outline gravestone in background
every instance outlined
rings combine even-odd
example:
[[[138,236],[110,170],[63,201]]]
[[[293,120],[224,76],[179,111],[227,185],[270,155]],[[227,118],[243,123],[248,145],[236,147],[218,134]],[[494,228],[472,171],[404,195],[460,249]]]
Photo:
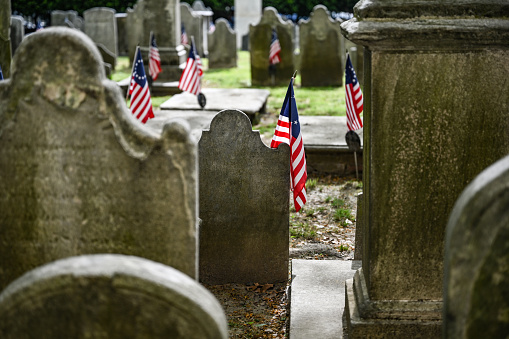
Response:
[[[250,120],[245,114],[237,110],[224,110],[217,114],[211,122],[210,129],[203,131],[199,144],[199,162],[200,218],[202,222],[200,228],[200,281],[207,284],[240,283],[269,283],[286,281],[288,277],[289,243],[289,214],[290,154],[289,148],[285,143],[277,149],[270,149],[262,142],[258,131],[252,131]]]
[[[116,11],[112,8],[100,7],[96,7],[84,11],[85,27],[85,33],[97,44],[101,44],[116,57],[118,53],[117,22],[115,16]]]
[[[200,55],[207,57],[209,52],[208,51],[208,34],[210,25],[213,21],[213,17],[214,13],[210,7],[205,7],[204,3],[200,0],[195,0],[192,5],[192,9],[195,15],[201,16],[202,30],[202,50]]]
[[[248,44],[242,41],[243,37],[247,35],[247,39],[249,39],[249,26],[258,24],[261,18],[262,14],[262,0],[235,0],[234,3],[235,8],[234,15],[234,29],[237,34],[237,49],[248,50]]]
[[[0,0],[0,65],[4,78],[10,78],[10,70],[12,54],[11,45],[10,35],[11,13],[11,4],[10,0]]]
[[[15,52],[22,40],[23,40],[25,33],[23,22],[24,21],[22,16],[13,15],[11,18],[10,36],[11,42],[12,52],[13,56]]]
[[[200,284],[177,270],[159,263],[137,257],[111,254],[101,254],[73,257],[56,261],[34,269],[12,283],[0,294],[0,335],[3,339],[36,338],[133,338],[225,339],[229,336],[225,314],[216,298]]]
[[[84,32],[84,25],[83,18],[79,17],[77,12],[72,10],[66,11],[59,10],[51,11],[51,26],[62,26],[70,28],[74,28]]]
[[[362,269],[353,281],[347,281],[347,306],[345,310],[349,339],[373,337],[410,338],[440,338],[442,324],[442,298],[445,228],[456,199],[467,185],[486,167],[509,153],[509,66],[509,24],[506,1],[496,0],[481,4],[474,0],[408,2],[381,0],[362,0],[355,6],[355,17],[341,25],[346,38],[364,47],[364,161],[363,180],[365,223]]]
[[[309,20],[302,20],[299,22],[300,32],[300,67],[301,83],[303,87],[338,86],[342,86],[343,68],[341,54],[344,53],[340,30],[340,22],[332,19],[329,12],[325,6],[318,5],[314,7]]]
[[[255,26],[250,25],[249,30],[251,65],[251,78],[253,86],[268,86],[273,85],[271,77],[269,73],[269,53],[272,33],[272,29],[276,30],[281,47],[280,58],[280,63],[276,64],[275,85],[287,85],[295,71],[293,41],[294,25],[290,22],[285,22],[273,7],[265,7],[263,15],[259,23]]]
[[[179,80],[183,70],[178,65],[185,63],[187,56],[183,46],[180,43],[180,6],[178,0],[138,0],[133,9],[128,9],[127,25],[128,43],[129,49],[128,54],[130,59],[133,60],[137,44],[139,45],[142,53],[146,74],[149,74],[148,69],[148,60],[150,40],[150,31],[154,33],[159,51],[162,71],[159,75],[157,80],[153,85],[153,89],[161,83]]]
[[[483,171],[469,185],[458,199],[450,216],[446,231],[444,279],[444,338],[505,338],[509,333],[509,210],[509,157],[505,157]]]
[[[219,18],[215,24],[216,28],[214,32],[208,34],[209,48],[209,53],[208,57],[209,61],[209,69],[218,68],[228,68],[237,67],[237,57],[236,36],[235,32],[231,29],[227,20],[223,18]]]
[[[128,56],[128,43],[127,26],[126,28],[127,22],[127,14],[125,13],[117,13],[115,15],[117,27],[118,54],[120,56]],[[132,57],[134,56],[129,56]]]
[[[192,8],[188,3],[182,2],[180,4],[180,8],[181,22],[184,27],[189,40],[189,45],[191,42],[191,37],[194,37],[195,46],[197,51],[199,55],[203,57],[203,36],[207,31],[203,31],[203,17],[194,12]]]
[[[45,29],[24,39],[13,60],[12,79],[0,87],[0,192],[0,257],[0,289],[25,272],[52,260],[81,254],[100,253],[118,253],[143,257],[169,265],[193,277],[197,278],[197,145],[190,139],[188,126],[175,122],[167,124],[160,133],[155,133],[139,123],[131,114],[117,84],[105,78],[100,55],[94,43],[82,32],[61,27]]]

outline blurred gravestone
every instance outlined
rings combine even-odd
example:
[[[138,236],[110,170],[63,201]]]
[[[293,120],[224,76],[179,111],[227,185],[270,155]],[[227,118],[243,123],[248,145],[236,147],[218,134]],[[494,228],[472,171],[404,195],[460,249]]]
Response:
[[[74,28],[83,31],[84,27],[83,18],[79,17],[77,12],[72,10],[66,11],[59,10],[51,11],[51,26],[62,26],[70,28]]]
[[[276,64],[275,85],[283,85],[288,84],[295,71],[294,57],[293,52],[293,23],[289,22],[285,22],[273,7],[265,7],[263,15],[259,23],[255,26],[250,25],[249,38],[250,44],[251,66],[251,78],[253,86],[268,86],[273,84],[269,70],[269,53],[271,41],[272,31],[274,28],[277,33],[281,48],[280,56],[281,62]]]
[[[29,272],[13,282],[0,294],[0,334],[3,339],[34,338],[48,339],[53,338],[134,338],[226,339],[228,335],[226,317],[218,301],[211,293],[198,283],[184,274],[168,266],[138,257],[110,254],[101,254],[73,257],[52,262]]]
[[[24,37],[25,33],[25,31],[23,23],[24,20],[22,16],[13,15],[12,17],[11,15],[11,30],[10,35],[12,51],[12,54],[14,54]]]
[[[341,43],[340,22],[332,19],[326,7],[322,5],[318,5],[314,7],[309,20],[302,20],[299,22],[300,32],[300,67],[301,83],[303,87],[338,86],[342,85],[343,70],[341,57],[341,53],[344,53],[344,49]]]
[[[489,167],[476,177],[463,192],[456,202],[447,226],[446,235],[444,274],[444,338],[505,338],[509,333],[509,207],[509,157],[505,157]]]
[[[222,18],[216,21],[216,28],[214,32],[209,34],[208,42],[209,40],[209,69],[218,68],[231,68],[237,66],[237,57],[236,36],[235,32],[231,29],[227,20]]]
[[[208,56],[208,35],[209,29],[213,21],[213,16],[214,12],[212,11],[210,7],[205,7],[204,3],[200,0],[193,1],[192,7],[193,13],[201,18],[201,26],[202,24],[201,32],[202,38],[201,42],[202,46],[201,53],[204,57]]]
[[[127,22],[127,14],[125,13],[117,13],[115,15],[117,27],[118,54],[120,56],[127,56],[128,54],[128,43],[127,26],[126,28]]]
[[[180,5],[181,22],[185,29],[190,43],[191,41],[191,37],[194,37],[195,46],[197,51],[199,55],[203,57],[203,33],[204,35],[203,26],[203,17],[194,12],[192,8],[188,3],[182,2]]]
[[[110,8],[102,7],[96,7],[87,10],[84,12],[85,26],[85,33],[97,44],[101,44],[116,57],[118,55],[117,22],[115,16],[115,10]]]
[[[0,288],[27,271],[55,259],[89,253],[116,253],[140,256],[172,266],[193,277],[197,278],[197,150],[189,135],[189,127],[176,122],[165,125],[160,134],[152,132],[139,123],[130,113],[117,84],[106,79],[98,50],[90,39],[79,31],[60,27],[45,29],[24,39],[13,61],[11,81],[0,88],[0,192],[0,211]]]
[[[245,114],[237,110],[225,110],[217,114],[211,122],[210,129],[203,131],[199,144],[200,194],[200,218],[202,222],[200,229],[200,281],[209,284],[236,283],[247,283],[251,282],[266,283],[286,281],[288,276],[289,244],[289,178],[290,160],[289,148],[285,143],[277,149],[270,149],[262,142],[258,131],[252,131],[250,120]]]
[[[234,15],[234,28],[237,34],[237,49],[248,50],[248,44],[243,40],[246,35],[249,37],[249,25],[256,25],[260,21],[262,14],[262,0],[235,0],[234,3],[235,12]]]
[[[11,4],[10,0],[0,0],[0,67],[2,71],[4,78],[10,78],[10,70],[12,54],[11,49],[10,31],[11,17]]]

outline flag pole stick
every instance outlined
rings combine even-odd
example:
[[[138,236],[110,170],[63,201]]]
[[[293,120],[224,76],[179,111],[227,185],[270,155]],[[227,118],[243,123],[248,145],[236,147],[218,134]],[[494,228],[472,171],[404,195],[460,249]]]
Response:
[[[354,151],[355,166],[356,170],[356,177],[357,181],[359,179],[358,175],[358,171],[357,156],[356,151]]]
[[[132,79],[132,75],[134,71],[135,62],[139,47],[139,43],[136,47],[134,56],[133,60],[132,67],[131,71],[127,88],[126,95],[126,104],[128,99],[131,83]]]
[[[149,53],[148,64],[150,65],[150,52],[152,48],[153,31],[150,31],[149,44]],[[147,78],[149,86],[149,91],[152,92],[152,85],[153,81],[152,77],[150,73],[150,66],[149,68],[148,74]]]

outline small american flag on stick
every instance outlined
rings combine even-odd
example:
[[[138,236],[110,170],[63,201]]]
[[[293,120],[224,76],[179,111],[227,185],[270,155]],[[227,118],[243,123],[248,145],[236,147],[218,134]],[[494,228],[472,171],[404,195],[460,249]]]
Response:
[[[280,56],[281,48],[277,34],[275,28],[274,30],[273,28],[272,33],[269,56],[269,61],[271,65],[274,65],[280,62]]]
[[[184,27],[184,25],[182,25],[181,28],[181,44],[186,45],[190,44],[189,43],[188,37],[186,33],[186,31]]]
[[[161,65],[161,61],[158,48],[156,44],[155,35],[151,32],[150,42],[149,57],[149,73],[153,80],[155,81],[157,78],[159,73],[162,72]]]
[[[148,119],[154,118],[149,88],[144,68],[140,49],[137,46],[136,55],[133,64],[133,69],[130,82],[129,95],[131,96],[130,109],[135,118],[144,124],[148,121]]]
[[[361,89],[349,56],[348,54],[347,57],[345,75],[345,82],[346,104],[347,126],[348,130],[357,130],[362,128],[363,124],[360,115],[363,110],[363,97]]]
[[[188,57],[186,65],[180,79],[178,88],[184,91],[197,95],[201,92],[201,77],[203,74],[201,60],[194,47],[194,42],[191,42],[191,46]]]
[[[305,184],[307,179],[306,161],[297,108],[293,88],[293,82],[294,78],[292,78],[286,94],[271,144],[270,148],[277,148],[281,143],[285,143],[289,145],[291,150],[291,162],[290,166],[291,186],[296,211],[298,212],[307,201]]]

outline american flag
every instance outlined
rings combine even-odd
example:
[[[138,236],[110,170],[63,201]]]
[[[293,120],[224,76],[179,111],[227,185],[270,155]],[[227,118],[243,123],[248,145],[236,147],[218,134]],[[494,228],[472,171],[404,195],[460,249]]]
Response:
[[[271,65],[276,64],[280,62],[280,54],[281,48],[277,34],[275,30],[273,28],[272,33],[271,42],[270,46],[269,59]]]
[[[360,115],[363,110],[363,98],[361,89],[349,56],[349,54],[347,57],[345,75],[346,82],[345,86],[346,98],[347,126],[348,130],[357,130],[362,128],[363,124]]]
[[[271,148],[277,148],[281,143],[285,143],[289,145],[291,150],[291,188],[293,192],[294,205],[297,213],[307,201],[305,184],[307,179],[306,161],[304,149],[304,145],[301,133],[297,108],[293,88],[293,77],[286,94],[271,144]]]
[[[156,44],[155,36],[151,32],[151,36],[150,40],[151,40],[149,52],[149,73],[153,80],[155,81],[157,78],[159,73],[162,72],[161,65],[161,61],[158,48]]]
[[[146,75],[144,69],[140,48],[137,48],[136,55],[133,65],[133,70],[130,83],[129,94],[131,95],[130,108],[133,115],[138,120],[144,124],[146,123],[148,119],[154,118],[149,88]]]
[[[195,49],[193,41],[192,41],[186,65],[180,79],[178,88],[184,91],[189,92],[196,95],[201,92],[201,78],[203,74],[202,65],[201,60]]]
[[[189,40],[187,36],[186,31],[184,27],[184,25],[182,25],[181,28],[181,44],[186,45],[190,44],[189,43]]]

